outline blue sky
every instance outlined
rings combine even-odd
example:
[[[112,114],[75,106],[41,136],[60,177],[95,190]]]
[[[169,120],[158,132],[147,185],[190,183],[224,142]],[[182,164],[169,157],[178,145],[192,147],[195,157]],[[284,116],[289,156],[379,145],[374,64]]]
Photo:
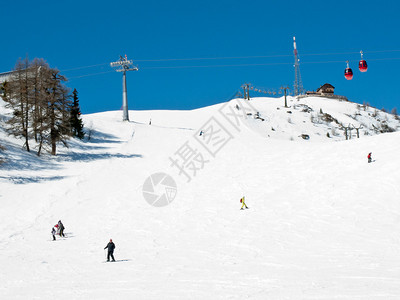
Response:
[[[301,63],[301,73],[305,89],[314,90],[324,83],[330,83],[336,87],[335,93],[346,96],[352,101],[361,103],[367,102],[376,107],[390,109],[399,106],[400,20],[398,16],[400,4],[396,1],[185,1],[71,1],[3,1],[1,5],[2,41],[0,49],[0,72],[6,72],[13,68],[18,58],[27,56],[44,58],[51,66],[59,69],[70,79],[67,86],[78,89],[82,111],[86,113],[120,109],[122,104],[122,75],[113,71],[108,64],[125,54],[139,67],[139,71],[127,73],[129,109],[192,109],[226,101],[237,91],[244,82],[249,82],[258,87],[276,89],[283,85],[292,86],[294,82],[292,36],[296,36]],[[358,70],[359,50],[363,50],[369,66],[368,72],[362,74]],[[351,82],[344,79],[345,60],[349,60],[355,76]],[[223,59],[227,57],[248,57],[248,58]],[[198,60],[194,58],[210,58]]]

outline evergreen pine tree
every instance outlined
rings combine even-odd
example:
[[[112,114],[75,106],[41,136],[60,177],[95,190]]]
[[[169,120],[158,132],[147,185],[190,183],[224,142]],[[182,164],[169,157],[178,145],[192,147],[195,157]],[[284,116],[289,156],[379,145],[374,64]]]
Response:
[[[82,120],[80,116],[81,114],[79,104],[78,93],[76,89],[74,89],[73,94],[73,102],[71,110],[71,115],[70,119],[72,131],[72,135],[79,138],[79,139],[83,139],[85,134],[83,130],[83,124]]]

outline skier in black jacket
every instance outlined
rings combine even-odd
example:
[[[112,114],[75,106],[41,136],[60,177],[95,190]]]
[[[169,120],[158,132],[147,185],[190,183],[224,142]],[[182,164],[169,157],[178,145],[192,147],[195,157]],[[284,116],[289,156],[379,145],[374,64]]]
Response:
[[[113,240],[111,238],[110,241],[104,249],[108,248],[107,261],[110,261],[110,255],[111,257],[113,262],[115,262],[115,260],[113,254],[115,248],[115,244],[111,241]]]
[[[55,234],[56,236],[56,231],[54,227],[53,227],[51,232],[53,239],[54,242],[56,239]]]
[[[61,221],[60,219],[58,222],[58,224],[60,231],[60,237],[65,237],[64,232],[65,227],[64,226],[62,222]]]

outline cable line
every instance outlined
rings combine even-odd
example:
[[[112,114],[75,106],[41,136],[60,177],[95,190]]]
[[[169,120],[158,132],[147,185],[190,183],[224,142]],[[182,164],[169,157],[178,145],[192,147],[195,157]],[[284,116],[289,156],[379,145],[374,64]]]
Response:
[[[68,69],[60,70],[63,72],[65,72],[70,71],[83,69],[88,68],[100,66],[107,65],[110,63],[102,63],[104,64],[100,64],[85,66],[79,67]]]
[[[114,73],[114,71],[112,70],[110,71],[95,73],[93,73],[84,75],[78,76],[69,77],[68,79],[73,79],[86,77],[98,75],[109,73]]]
[[[288,57],[292,57],[292,54],[282,54],[280,55],[253,56],[243,56],[221,57],[210,57],[188,58],[178,58],[156,59],[139,59],[133,61],[137,62],[168,62],[177,61],[214,60],[244,59],[267,58]],[[338,55],[342,55],[359,54],[359,51],[350,52],[341,52],[319,53],[304,53],[300,56],[317,56]],[[95,67],[107,65],[110,63],[103,63],[99,64],[84,66],[61,70],[63,72],[78,70]],[[378,50],[374,51],[363,51],[364,54],[381,53],[400,52],[400,50]],[[155,69],[162,68],[162,67],[151,67]],[[308,62],[302,62],[303,64]],[[183,69],[184,67],[178,67]],[[170,67],[164,67],[166,68],[172,68]],[[388,60],[386,59],[380,59],[383,60]]]

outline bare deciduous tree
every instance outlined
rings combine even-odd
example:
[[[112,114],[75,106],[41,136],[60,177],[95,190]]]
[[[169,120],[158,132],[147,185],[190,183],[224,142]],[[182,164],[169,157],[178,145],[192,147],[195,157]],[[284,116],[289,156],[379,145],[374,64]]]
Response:
[[[30,136],[29,131],[30,103],[29,92],[29,63],[27,59],[23,60],[19,59],[17,63],[10,79],[4,85],[4,90],[3,99],[6,103],[6,107],[12,109],[13,113],[10,119],[5,123],[9,126],[7,128],[8,133],[16,137],[24,139],[24,145],[27,151],[30,151],[29,140]]]
[[[51,154],[56,155],[56,142],[61,142],[67,145],[66,141],[71,134],[70,123],[71,96],[69,90],[64,84],[67,79],[56,69],[52,69],[41,59],[36,59],[32,62],[27,60],[19,60],[9,80],[3,87],[3,97],[8,107],[12,109],[13,113],[7,124],[9,133],[17,137],[24,138],[26,150],[30,152],[30,146],[29,142],[30,138],[34,138],[38,145],[38,155],[40,155],[43,147],[50,146],[50,150]]]
[[[56,69],[46,69],[44,73],[45,87],[45,95],[47,99],[46,104],[47,104],[46,109],[47,113],[46,116],[45,129],[48,133],[44,135],[44,143],[51,146],[51,154],[56,156],[56,144],[60,141],[66,145],[66,141],[71,135],[70,124],[69,120],[71,103],[70,98],[69,90],[63,83],[67,79]]]

